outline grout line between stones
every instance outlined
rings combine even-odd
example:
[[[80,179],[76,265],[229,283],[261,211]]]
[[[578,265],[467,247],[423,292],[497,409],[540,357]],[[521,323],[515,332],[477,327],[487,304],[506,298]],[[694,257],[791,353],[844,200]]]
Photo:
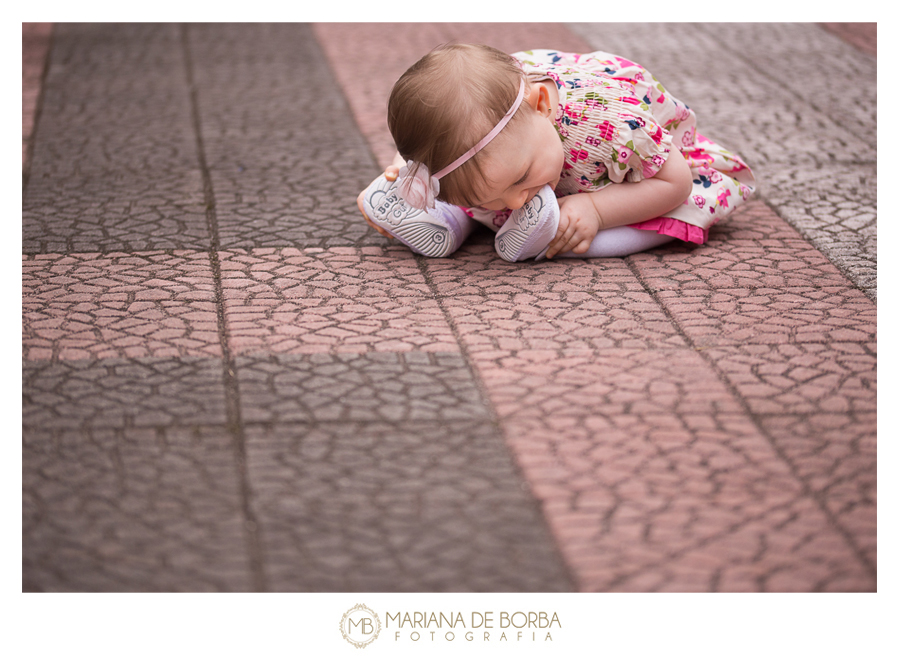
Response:
[[[810,235],[809,230],[799,228],[792,223],[784,220],[793,230],[797,232],[800,238],[824,256],[854,288],[858,290],[877,306],[877,296],[876,291],[870,288],[866,288],[856,281],[851,266],[844,262],[840,250],[836,251],[830,249],[828,244],[822,244],[822,241]],[[872,264],[877,269],[877,255],[872,255],[863,250],[853,255],[858,259]],[[757,198],[779,218],[783,217],[775,205],[764,193]]]
[[[716,375],[717,379],[722,383],[741,408],[746,416],[758,431],[768,442],[780,460],[786,464],[792,477],[800,484],[802,496],[806,496],[812,500],[832,526],[845,541],[861,563],[875,579],[877,575],[877,568],[855,541],[851,533],[847,531],[825,504],[824,494],[818,494],[812,490],[806,478],[800,475],[795,464],[780,447],[775,439],[763,426],[759,419],[772,414],[758,414],[752,411],[745,399],[708,354],[706,349],[697,347],[695,343],[683,329],[654,290],[642,277],[632,257],[626,257],[624,260],[645,291],[649,294],[685,341],[689,348],[698,353]],[[866,344],[859,342],[865,348]]]
[[[468,370],[489,414],[491,423],[503,443],[517,477],[522,484],[522,488],[529,496],[536,512],[543,523],[545,534],[552,542],[559,563],[568,580],[567,584],[571,591],[578,591],[577,585],[578,580],[563,554],[540,503],[531,491],[529,481],[506,441],[501,422],[495,410],[486,386],[459,332],[455,322],[444,305],[442,296],[438,294],[435,285],[426,265],[426,257],[416,254],[415,260],[435,300],[457,343]]]
[[[180,27],[182,48],[185,60],[186,78],[190,100],[192,126],[194,130],[199,164],[202,176],[206,219],[210,240],[209,256],[214,285],[218,334],[221,347],[227,426],[232,438],[246,539],[248,547],[251,576],[254,590],[264,592],[268,590],[259,524],[251,503],[251,489],[247,470],[246,437],[240,411],[240,395],[234,357],[229,348],[220,262],[218,256],[220,249],[214,190],[205,154],[205,149],[202,137],[197,88],[195,84],[188,31],[190,26],[183,23]]]

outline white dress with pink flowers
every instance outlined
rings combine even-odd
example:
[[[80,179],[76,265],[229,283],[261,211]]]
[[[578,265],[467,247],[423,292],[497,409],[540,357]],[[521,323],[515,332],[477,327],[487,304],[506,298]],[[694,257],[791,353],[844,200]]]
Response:
[[[675,149],[688,160],[693,174],[694,188],[690,198],[666,216],[634,224],[634,228],[651,230],[694,243],[706,243],[709,228],[749,197],[755,189],[754,175],[742,159],[696,132],[696,115],[689,107],[669,94],[650,72],[634,62],[605,52],[578,54],[546,50],[513,53],[531,80],[552,79],[558,87],[560,100],[555,121],[565,152],[564,170],[556,190],[557,196],[598,190],[609,184],[628,181],[635,182],[654,175]]]

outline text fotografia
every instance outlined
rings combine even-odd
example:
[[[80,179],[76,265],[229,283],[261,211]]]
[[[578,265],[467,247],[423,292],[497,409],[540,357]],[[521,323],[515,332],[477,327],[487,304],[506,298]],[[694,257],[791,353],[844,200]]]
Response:
[[[551,630],[562,628],[557,613],[516,611],[511,613],[503,611],[498,614],[491,612],[472,612],[467,619],[462,613],[408,612],[386,613],[385,630],[393,630],[395,642],[405,638],[412,641],[524,641],[553,641]]]

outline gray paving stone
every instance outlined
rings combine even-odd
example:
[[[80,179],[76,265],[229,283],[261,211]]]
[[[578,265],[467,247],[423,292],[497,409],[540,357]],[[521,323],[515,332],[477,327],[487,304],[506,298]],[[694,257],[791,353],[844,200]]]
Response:
[[[360,220],[355,197],[379,171],[308,24],[251,25],[191,25],[188,30],[194,78],[197,86],[202,138],[215,194],[221,247],[324,247],[386,243]]]
[[[490,422],[489,409],[462,355],[458,353],[375,352],[359,354],[253,355],[238,357],[235,361],[241,398],[241,418],[246,423],[273,423],[322,421],[384,421],[388,422],[449,421],[472,419]]]
[[[22,591],[231,591],[252,589],[235,460],[228,431],[222,427],[196,428],[106,428],[86,430],[35,430],[25,434],[23,448]]]
[[[670,91],[698,112],[698,130],[745,157],[758,174],[758,195],[803,234],[873,300],[877,297],[875,248],[877,135],[876,61],[814,24],[792,23],[658,24],[571,24],[571,28],[596,47],[633,58],[649,68]]]
[[[158,249],[209,249],[209,236],[202,196],[201,174],[196,170],[147,176],[111,174],[74,175],[64,178],[50,177],[42,179],[43,174],[33,170],[23,204],[23,253],[61,253],[127,251],[144,251]]]
[[[314,425],[282,424],[272,428],[248,428],[248,471],[253,504],[265,541],[264,550],[271,589],[281,591],[564,591],[572,588],[533,498],[523,489],[496,427],[480,419],[436,423],[341,422]]]
[[[185,357],[180,359],[151,358],[92,361],[23,361],[23,426],[26,432],[52,429],[151,427],[194,426],[225,423],[225,398],[221,360]]]
[[[193,248],[209,248],[202,183],[191,113],[191,105],[179,28],[174,25],[137,24],[117,26],[78,24],[59,24],[54,27],[54,46],[50,54],[28,183],[23,194],[23,252],[28,253]]]
[[[787,170],[769,165],[760,166],[760,174],[767,182],[766,200],[778,210],[780,216],[797,228],[809,241],[832,260],[839,269],[871,298],[875,299],[877,286],[877,167],[874,163],[855,166],[850,169],[845,165],[827,165],[813,169]]]

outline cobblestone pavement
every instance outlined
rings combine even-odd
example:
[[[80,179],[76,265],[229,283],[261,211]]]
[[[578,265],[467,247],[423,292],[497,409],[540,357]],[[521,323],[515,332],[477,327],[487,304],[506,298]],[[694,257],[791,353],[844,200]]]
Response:
[[[495,24],[137,25],[23,25],[23,590],[31,591],[875,591],[876,587],[876,142],[874,26],[795,24]],[[423,259],[369,230],[356,211],[355,196],[392,157],[383,115],[391,82],[423,52],[450,39],[486,42],[508,51],[534,47],[618,52],[644,64],[697,111],[703,131],[747,158],[761,179],[757,197],[712,231],[708,245],[671,246],[627,258],[510,264],[498,259],[485,230],[449,259]],[[835,77],[852,81],[859,101],[848,107],[836,95]],[[370,57],[374,30],[390,37],[382,57]]]

